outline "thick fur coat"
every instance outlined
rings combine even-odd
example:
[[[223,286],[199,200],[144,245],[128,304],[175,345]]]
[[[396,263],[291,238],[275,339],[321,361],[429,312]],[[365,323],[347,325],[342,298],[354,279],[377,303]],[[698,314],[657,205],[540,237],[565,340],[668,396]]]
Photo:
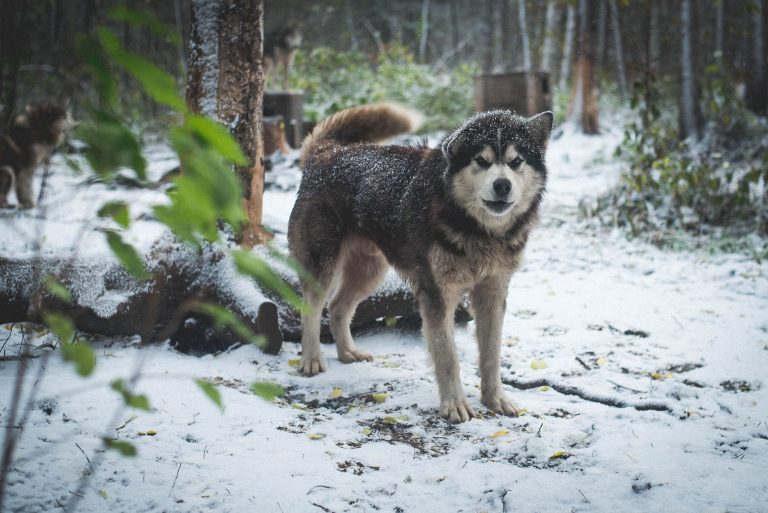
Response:
[[[8,207],[8,192],[14,185],[19,208],[32,208],[35,204],[33,194],[33,182],[34,174],[39,165],[49,157],[56,146],[61,143],[67,133],[75,124],[66,108],[52,103],[44,103],[29,106],[24,114],[18,116],[8,130],[0,136],[0,207]]]
[[[526,119],[501,110],[477,114],[445,138],[439,148],[379,145],[374,143],[417,128],[417,115],[396,105],[378,104],[345,110],[323,121],[305,142],[302,151],[303,178],[289,225],[289,244],[294,255],[318,283],[302,283],[303,295],[313,312],[303,316],[301,373],[311,375],[325,370],[319,343],[320,314],[327,300],[331,327],[341,362],[371,360],[371,356],[355,346],[348,327],[357,304],[375,290],[391,264],[411,285],[419,306],[424,332],[434,364],[441,399],[440,414],[452,421],[466,421],[475,414],[462,390],[453,338],[453,315],[460,298],[469,293],[475,317],[480,351],[481,401],[494,411],[511,416],[519,411],[503,392],[499,374],[501,328],[509,279],[520,264],[529,233],[535,224],[546,181],[544,154],[552,125],[551,112]]]

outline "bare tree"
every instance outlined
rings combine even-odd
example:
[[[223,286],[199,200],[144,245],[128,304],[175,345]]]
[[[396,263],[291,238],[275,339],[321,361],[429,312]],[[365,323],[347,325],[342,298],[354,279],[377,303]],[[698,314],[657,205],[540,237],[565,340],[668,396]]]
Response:
[[[557,4],[556,0],[548,0],[546,9],[545,22],[545,30],[543,47],[540,68],[544,71],[550,72],[551,75],[554,71],[554,64],[556,48],[556,42],[558,34],[558,29],[560,21],[560,10]]]
[[[241,183],[249,224],[243,235],[242,243],[248,246],[264,242],[266,235],[261,226],[264,179],[262,123],[263,87],[263,0],[192,0],[192,28],[186,98],[190,110],[210,116],[226,125],[238,141],[250,164],[234,168]],[[221,34],[224,30],[228,31],[226,37]]]
[[[680,119],[680,138],[690,138],[698,139],[700,135],[700,118],[698,110],[698,93],[695,79],[692,40],[692,23],[691,0],[680,0],[681,44],[680,64],[681,74]]]
[[[525,73],[526,85],[527,113],[531,115],[536,112],[535,90],[536,86],[532,72],[532,62],[527,20],[526,19],[526,7],[525,0],[518,0],[518,19],[522,45],[521,44],[523,68]]]
[[[718,60],[722,60],[724,47],[724,0],[715,0],[715,26],[714,30],[715,36],[715,48],[714,50],[715,56]]]
[[[430,0],[422,0],[421,12],[420,38],[418,51],[419,61],[422,63],[426,62],[427,55],[427,46],[429,34],[429,26]]]
[[[604,1],[600,1],[598,7],[597,26],[596,55],[596,67],[601,73],[604,68],[606,50],[607,14],[607,3]]]
[[[660,6],[658,0],[648,0],[649,40],[649,48],[648,52],[649,56],[649,68],[652,73],[658,73],[658,69],[660,64],[661,55],[660,32]]]
[[[576,13],[574,5],[569,3],[567,7],[566,16],[566,23],[565,34],[563,44],[563,50],[560,69],[559,84],[559,89],[564,90],[567,86],[567,79],[570,74],[572,64],[573,48],[573,43],[576,25]]]
[[[749,109],[758,114],[763,115],[768,114],[768,82],[766,79],[766,67],[764,45],[764,19],[763,12],[765,8],[765,0],[753,0],[754,10],[751,14],[752,22],[751,38],[750,71],[746,94],[746,102]]]
[[[579,26],[578,44],[577,53],[578,57],[574,68],[573,91],[571,102],[571,111],[569,119],[577,124],[585,134],[599,134],[598,109],[594,77],[593,55],[589,23],[590,19],[589,10],[589,0],[579,0],[579,10],[578,14]]]
[[[510,21],[511,20],[510,5],[511,0],[498,0],[499,7],[499,11],[501,48],[501,60],[505,69],[514,67],[515,63],[515,57],[513,47],[513,42],[512,35],[516,32],[511,30]]]
[[[616,0],[610,0],[611,20],[612,31],[614,39],[614,46],[616,66],[617,76],[620,88],[620,94],[622,99],[626,99],[628,92],[627,81],[624,60],[624,52],[622,43],[619,8]]]
[[[485,73],[491,73],[493,70],[495,62],[494,56],[495,38],[495,23],[491,22],[487,24],[486,35],[486,41],[485,50],[484,69]],[[485,20],[495,20],[494,11],[494,5],[493,7],[494,0],[485,0],[484,6],[485,10]]]

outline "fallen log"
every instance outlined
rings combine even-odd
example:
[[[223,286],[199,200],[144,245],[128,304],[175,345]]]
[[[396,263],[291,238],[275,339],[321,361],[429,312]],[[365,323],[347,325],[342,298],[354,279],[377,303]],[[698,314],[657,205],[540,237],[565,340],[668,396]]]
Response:
[[[181,350],[200,352],[216,352],[246,341],[231,329],[215,330],[213,319],[195,309],[200,302],[216,303],[228,309],[249,328],[266,339],[265,352],[278,353],[283,340],[298,341],[301,335],[300,314],[275,293],[262,290],[250,279],[239,275],[224,250],[210,246],[197,250],[178,243],[165,241],[158,244],[149,255],[147,265],[152,277],[144,282],[138,281],[110,257],[81,257],[74,260],[54,257],[34,258],[0,257],[0,323],[23,322],[41,322],[43,311],[60,312],[70,317],[79,331],[108,336],[139,336],[144,343],[169,340]],[[359,305],[352,324],[353,329],[366,327],[385,318],[404,318],[413,326],[418,326],[418,316],[410,288],[391,272],[377,292]],[[43,284],[46,276],[54,276],[71,291],[72,301],[67,303],[53,296]],[[272,260],[266,253],[262,254],[290,285],[298,289],[298,278],[290,268]],[[322,336],[330,341],[327,311],[322,320]],[[457,312],[457,320],[465,322],[470,317],[462,306]]]

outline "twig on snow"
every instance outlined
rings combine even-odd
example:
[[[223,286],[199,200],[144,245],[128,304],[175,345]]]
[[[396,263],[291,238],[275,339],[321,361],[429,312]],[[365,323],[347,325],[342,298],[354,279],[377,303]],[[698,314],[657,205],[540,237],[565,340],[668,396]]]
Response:
[[[182,466],[182,462],[180,462],[171,488],[169,491],[169,497],[174,488],[176,483]]]

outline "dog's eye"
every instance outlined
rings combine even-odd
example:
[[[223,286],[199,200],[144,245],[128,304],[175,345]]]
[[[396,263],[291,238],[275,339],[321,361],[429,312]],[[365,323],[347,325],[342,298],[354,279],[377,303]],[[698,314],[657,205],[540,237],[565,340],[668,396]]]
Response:
[[[477,157],[474,159],[478,166],[484,169],[488,169],[491,165],[492,164],[482,157]]]
[[[521,157],[517,156],[512,160],[508,162],[508,166],[512,168],[512,169],[516,169],[517,168],[522,164],[523,160]]]

